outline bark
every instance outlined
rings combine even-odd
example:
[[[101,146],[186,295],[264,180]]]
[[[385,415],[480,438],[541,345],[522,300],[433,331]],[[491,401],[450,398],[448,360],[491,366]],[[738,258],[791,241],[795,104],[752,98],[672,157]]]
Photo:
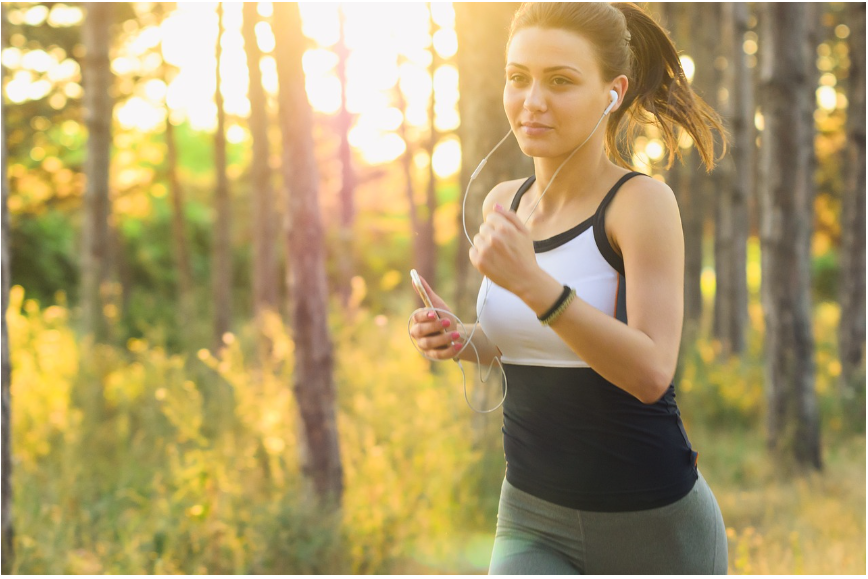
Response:
[[[177,152],[174,129],[170,119],[170,112],[166,104],[167,116],[165,128],[165,139],[167,147],[166,163],[169,188],[173,210],[172,221],[173,237],[178,274],[179,312],[178,321],[182,329],[190,328],[194,318],[193,283],[192,271],[187,239],[184,208],[184,192],[181,186],[177,166]],[[187,334],[185,340],[190,339]]]
[[[273,210],[273,194],[269,161],[267,102],[261,76],[260,63],[262,54],[257,43],[255,29],[258,18],[256,3],[244,3],[242,29],[249,76],[250,126],[253,152],[250,171],[253,207],[253,219],[251,225],[253,240],[253,308],[262,355],[271,349],[263,334],[265,313],[277,310],[277,284],[274,258],[273,233],[271,229]]]
[[[86,53],[82,67],[84,116],[88,134],[86,159],[84,165],[86,181],[82,243],[81,297],[83,330],[87,334],[92,334],[96,342],[105,342],[108,337],[108,324],[104,312],[105,298],[108,291],[110,250],[108,219],[110,207],[109,194],[109,171],[111,144],[111,128],[113,103],[109,93],[112,77],[109,61],[109,29],[112,17],[112,3],[87,3],[82,33]]]
[[[432,40],[430,50],[432,58],[429,70],[432,81],[432,90],[429,101],[428,115],[429,123],[429,140],[425,147],[428,158],[428,175],[424,218],[421,223],[422,228],[419,232],[419,250],[416,265],[421,275],[428,281],[432,288],[438,286],[436,266],[437,262],[437,249],[435,237],[434,219],[437,207],[436,192],[437,179],[433,167],[433,158],[434,150],[440,136],[435,124],[435,95],[433,87],[435,72],[443,62],[434,48],[433,40],[436,24],[430,11],[430,2],[429,4],[429,18],[430,32]]]
[[[340,137],[339,154],[341,165],[340,216],[339,237],[341,250],[338,254],[339,290],[342,306],[347,307],[351,293],[351,280],[354,274],[353,243],[353,227],[355,219],[354,197],[356,185],[356,177],[353,166],[349,135],[353,122],[353,116],[347,109],[347,91],[346,64],[349,53],[345,44],[345,15],[343,9],[339,9],[340,25],[340,35],[336,50],[338,57],[337,72],[341,87],[341,107],[337,117],[337,131]]]
[[[685,152],[683,163],[678,169],[671,184],[681,211],[685,243],[684,310],[684,328],[682,340],[686,344],[692,344],[699,335],[703,308],[703,302],[701,290],[703,230],[704,214],[703,191],[700,185],[701,172],[699,168],[699,157],[693,145]],[[692,56],[697,63],[702,62],[697,44],[694,40],[694,29],[695,13],[699,10],[695,4],[684,4],[671,7],[677,16],[674,20],[673,27],[679,48]],[[696,88],[696,75],[691,87]]]
[[[813,54],[809,45],[806,7],[801,4],[767,4],[762,7],[761,91],[765,122],[762,140],[762,161],[766,166],[767,179],[761,190],[762,301],[765,321],[766,341],[766,382],[768,397],[768,446],[782,465],[793,464],[804,469],[821,469],[819,418],[814,386],[815,372],[814,348],[810,311],[810,243],[812,226],[813,183],[806,173],[811,170],[813,153],[812,131],[807,122],[805,111],[814,98],[814,91],[809,80],[806,59]]]
[[[749,226],[747,201],[751,182],[751,160],[755,146],[753,127],[751,84],[743,43],[744,34],[748,29],[748,9],[746,3],[729,3],[720,4],[722,29],[721,55],[727,59],[722,85],[729,97],[719,102],[719,110],[729,121],[732,128],[733,143],[731,156],[722,161],[721,168],[724,172],[724,186],[718,190],[715,230],[715,266],[716,280],[714,328],[715,337],[721,342],[723,356],[738,354],[743,351],[748,302],[746,267],[747,241]]]
[[[303,444],[307,447],[308,460],[302,467],[304,473],[312,482],[318,497],[324,504],[340,508],[343,491],[343,477],[336,420],[333,348],[327,325],[327,294],[324,239],[318,196],[319,180],[312,131],[312,112],[307,97],[301,57],[305,48],[298,5],[294,3],[274,3],[274,27],[282,32],[276,35],[276,54],[280,95],[279,113],[283,142],[283,173],[287,199],[287,250],[290,278],[297,286],[289,293],[295,297],[291,306],[295,351],[294,389],[304,428]]]
[[[230,330],[231,310],[231,273],[230,206],[229,185],[226,173],[226,156],[225,115],[220,85],[221,81],[220,66],[222,51],[221,43],[223,35],[223,14],[222,3],[217,4],[218,23],[218,33],[216,47],[216,84],[215,97],[217,113],[217,126],[214,145],[216,181],[215,200],[216,221],[214,225],[214,238],[212,254],[212,291],[214,310],[214,325],[213,352],[217,354],[223,345],[223,336]]]
[[[10,281],[9,222],[7,203],[8,193],[7,164],[7,152],[5,124],[5,114],[2,99],[0,99],[0,144],[2,148],[2,175],[0,181],[2,188],[2,300],[2,377],[2,556],[2,574],[12,574],[15,558],[14,529],[12,507],[13,499],[12,476],[11,401],[10,389],[11,383],[11,366],[6,318],[8,303]],[[6,23],[6,8],[4,4],[0,21]],[[4,48],[8,45],[5,30],[2,44]]]
[[[866,3],[847,4],[850,33],[850,65],[848,81],[847,136],[846,155],[847,173],[842,202],[841,218],[840,305],[841,316],[838,332],[840,358],[842,367],[841,388],[844,399],[862,406],[862,421],[865,416],[864,402],[866,351],[866,308],[865,304],[866,286],[866,178],[865,51],[865,31]]]

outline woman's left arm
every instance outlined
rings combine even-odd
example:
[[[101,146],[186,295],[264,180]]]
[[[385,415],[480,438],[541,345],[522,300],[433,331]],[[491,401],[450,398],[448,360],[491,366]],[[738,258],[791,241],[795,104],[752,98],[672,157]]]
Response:
[[[604,378],[647,404],[655,403],[665,392],[675,374],[683,322],[684,244],[680,214],[674,194],[668,186],[656,180],[643,179],[630,188],[625,185],[613,201],[607,214],[608,223],[624,261],[628,325],[577,297],[551,326],[570,348]],[[516,285],[515,292],[538,316],[547,311],[562,293],[563,285],[539,267],[535,275]],[[513,212],[508,219],[521,223]],[[620,202],[617,212],[612,212],[616,202]]]

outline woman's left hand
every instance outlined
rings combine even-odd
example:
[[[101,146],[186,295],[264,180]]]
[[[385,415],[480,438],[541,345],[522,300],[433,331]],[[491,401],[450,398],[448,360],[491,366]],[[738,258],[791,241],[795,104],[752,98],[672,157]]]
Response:
[[[469,253],[470,261],[477,270],[499,286],[518,295],[536,276],[540,270],[536,260],[532,236],[515,212],[497,205],[487,216],[478,233],[474,237]]]

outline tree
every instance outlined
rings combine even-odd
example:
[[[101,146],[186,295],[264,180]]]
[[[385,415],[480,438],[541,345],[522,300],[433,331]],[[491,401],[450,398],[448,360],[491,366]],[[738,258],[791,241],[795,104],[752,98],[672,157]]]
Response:
[[[682,344],[691,344],[698,335],[702,312],[701,276],[702,270],[703,216],[702,192],[697,184],[698,155],[693,145],[683,153],[683,162],[674,164],[670,169],[667,179],[676,197],[682,217],[685,243],[684,312],[684,330],[682,336]],[[700,62],[698,48],[693,38],[695,5],[688,3],[666,3],[667,15],[676,47],[692,56],[695,62]],[[686,352],[688,348],[680,348],[680,360],[682,352]],[[696,76],[691,86],[696,87]]]
[[[842,367],[841,377],[842,397],[861,405],[864,420],[865,369],[866,359],[866,308],[865,304],[866,284],[866,251],[865,247],[866,225],[866,155],[865,50],[865,31],[866,3],[847,4],[848,20],[850,28],[850,57],[846,152],[847,174],[841,209],[841,258],[840,297],[841,315],[838,334],[840,358]],[[860,393],[864,398],[854,398]]]
[[[167,179],[173,209],[172,220],[172,231],[175,250],[175,256],[178,272],[178,285],[179,311],[177,320],[181,329],[189,328],[194,316],[194,284],[186,231],[184,193],[178,174],[177,163],[178,158],[174,128],[171,119],[171,112],[167,100],[165,105],[166,111],[165,137],[166,147],[166,167]],[[170,67],[163,57],[162,71],[163,79],[167,86],[170,84],[169,72]],[[164,4],[158,4],[162,17],[165,10]]]
[[[222,52],[221,42],[223,35],[223,12],[222,3],[217,3],[218,31],[216,47],[216,83],[215,96],[217,115],[217,126],[214,143],[216,183],[215,200],[216,221],[214,225],[214,239],[212,253],[212,289],[214,312],[214,323],[213,352],[218,352],[223,343],[223,336],[230,330],[231,310],[231,266],[230,207],[229,185],[226,173],[226,153],[225,116],[221,86],[220,64]]]
[[[338,59],[336,69],[341,88],[341,105],[336,120],[336,129],[340,138],[339,155],[341,164],[340,213],[339,235],[341,250],[338,255],[339,289],[342,306],[347,307],[351,293],[351,279],[354,273],[353,252],[353,226],[355,219],[355,207],[354,198],[357,179],[353,166],[349,135],[354,120],[347,108],[347,83],[346,66],[349,54],[345,41],[345,23],[346,19],[343,7],[339,7],[338,12],[340,31],[338,43],[335,49]]]
[[[92,2],[86,5],[86,14],[82,31],[86,53],[82,67],[84,100],[84,117],[88,132],[87,153],[84,170],[86,177],[85,206],[82,234],[82,267],[81,271],[83,322],[85,332],[93,335],[97,342],[105,341],[108,336],[108,325],[104,313],[104,297],[109,279],[109,231],[108,226],[109,204],[109,165],[111,144],[112,100],[108,93],[112,78],[109,62],[109,28],[111,23],[113,4]]]
[[[254,240],[253,307],[260,338],[262,337],[263,317],[266,311],[275,311],[277,306],[277,289],[274,259],[273,234],[271,228],[273,209],[273,194],[269,164],[268,123],[267,104],[260,67],[262,54],[257,43],[255,28],[258,19],[256,3],[244,3],[242,30],[249,75],[250,125],[253,153],[251,163],[251,183],[253,206],[252,232]]]
[[[282,171],[287,202],[287,252],[291,282],[295,287],[289,292],[293,299],[290,307],[295,347],[294,389],[304,428],[302,441],[307,459],[302,466],[303,473],[312,480],[318,497],[324,503],[340,507],[343,491],[343,477],[335,412],[335,396],[333,348],[327,325],[327,292],[324,239],[318,197],[319,179],[312,132],[312,111],[306,94],[302,60],[305,44],[297,3],[275,3],[274,8],[274,22],[276,31],[276,55],[279,90],[279,114],[283,143]]]
[[[813,143],[804,110],[815,95],[807,74],[806,58],[813,56],[807,37],[806,9],[803,4],[763,4],[760,85],[762,109],[765,120],[761,146],[761,161],[765,166],[766,179],[760,186],[760,232],[762,251],[762,301],[765,323],[766,365],[766,383],[768,399],[768,446],[783,464],[794,460],[798,467],[821,469],[819,418],[814,386],[815,374],[814,348],[810,314],[810,242],[813,219],[813,182],[804,174],[812,167]]]
[[[722,52],[727,61],[722,83],[729,97],[720,103],[720,107],[733,126],[734,146],[731,159],[726,159],[725,185],[718,190],[715,217],[715,260],[716,286],[714,308],[714,335],[721,342],[723,355],[740,354],[743,350],[748,301],[746,256],[749,227],[747,199],[752,187],[751,160],[754,156],[755,145],[752,82],[743,47],[744,35],[748,30],[748,7],[746,3],[721,3]]]
[[[0,184],[2,188],[2,322],[2,396],[2,567],[3,575],[12,573],[14,562],[14,529],[12,515],[12,499],[13,493],[11,485],[12,466],[11,453],[11,398],[10,394],[11,376],[11,366],[6,318],[10,280],[9,224],[7,203],[8,193],[8,183],[7,168],[8,150],[6,145],[5,112],[2,100],[0,99],[0,145],[2,149],[2,174]],[[3,47],[7,47],[5,26],[6,25],[5,4],[0,19],[4,23]]]

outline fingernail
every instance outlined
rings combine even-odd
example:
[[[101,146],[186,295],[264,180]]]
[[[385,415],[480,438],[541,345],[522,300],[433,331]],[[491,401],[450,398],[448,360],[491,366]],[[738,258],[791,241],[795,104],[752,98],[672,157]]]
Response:
[[[442,325],[445,327],[447,327],[451,325],[451,321],[447,319],[446,319],[442,321]]]
[[[498,203],[496,203],[495,206],[496,209],[500,211],[501,210],[503,209],[502,205],[501,205]]]
[[[460,350],[462,348],[462,344],[454,344],[454,349],[456,350]]]
[[[435,313],[433,312],[429,312],[428,314],[428,318],[431,319],[435,318]]]
[[[453,338],[451,339],[456,339],[460,338],[460,333],[458,332],[452,332],[451,337]]]

